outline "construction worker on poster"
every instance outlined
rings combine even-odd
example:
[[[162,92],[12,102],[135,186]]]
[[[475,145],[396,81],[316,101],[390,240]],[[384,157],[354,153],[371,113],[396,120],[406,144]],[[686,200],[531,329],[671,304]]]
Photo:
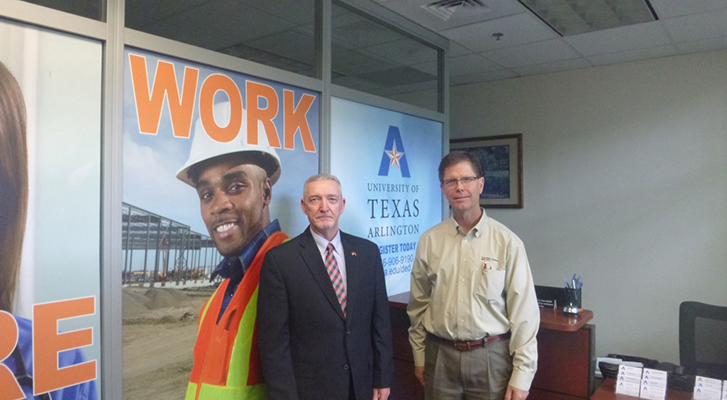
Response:
[[[270,212],[272,187],[281,175],[281,164],[278,156],[265,139],[254,145],[247,143],[245,108],[231,109],[230,102],[225,101],[214,105],[215,123],[225,127],[231,118],[240,118],[235,113],[242,112],[242,127],[234,141],[223,143],[209,139],[201,119],[196,122],[188,162],[177,172],[177,178],[196,189],[200,202],[202,218],[216,247],[224,258],[211,275],[211,280],[220,275],[224,280],[201,310],[198,329],[198,335],[194,350],[194,362],[185,399],[265,399],[266,393],[257,350],[255,327],[257,303],[257,292],[262,261],[267,251],[288,239],[277,219],[271,221]]]

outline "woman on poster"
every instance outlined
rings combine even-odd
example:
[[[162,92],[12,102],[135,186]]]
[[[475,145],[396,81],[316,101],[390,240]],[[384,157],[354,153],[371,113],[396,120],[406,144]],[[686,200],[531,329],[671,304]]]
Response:
[[[25,104],[20,87],[10,71],[0,61],[0,322],[7,324],[14,320],[18,335],[8,335],[5,329],[0,340],[0,399],[11,399],[96,400],[97,396],[95,382],[91,381],[36,395],[33,394],[33,366],[32,321],[11,314],[18,280],[25,227],[29,186],[28,177]],[[58,353],[59,368],[85,362],[85,358],[80,348]]]

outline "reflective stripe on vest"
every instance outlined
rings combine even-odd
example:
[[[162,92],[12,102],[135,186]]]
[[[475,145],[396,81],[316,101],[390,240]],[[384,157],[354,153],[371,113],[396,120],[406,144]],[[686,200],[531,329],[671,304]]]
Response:
[[[265,255],[268,250],[288,240],[287,234],[276,231],[263,245],[243,277],[228,306],[218,324],[217,320],[229,279],[225,279],[202,309],[200,314],[198,336],[194,351],[194,363],[185,399],[190,400],[206,399],[235,400],[254,400],[266,398],[265,388],[257,350],[255,326],[260,269]]]

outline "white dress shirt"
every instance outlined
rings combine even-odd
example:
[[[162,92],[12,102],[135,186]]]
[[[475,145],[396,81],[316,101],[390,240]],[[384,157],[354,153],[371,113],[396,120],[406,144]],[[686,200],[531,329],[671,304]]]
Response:
[[[340,229],[330,242],[334,248],[333,255],[337,263],[344,286],[347,292],[346,266],[343,247],[341,242]],[[326,238],[320,235],[310,228],[310,230],[318,248],[325,265],[325,259],[326,249],[329,242]]]

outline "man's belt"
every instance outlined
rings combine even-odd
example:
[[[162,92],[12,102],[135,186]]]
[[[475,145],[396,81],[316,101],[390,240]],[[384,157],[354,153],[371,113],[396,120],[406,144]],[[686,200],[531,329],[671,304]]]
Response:
[[[485,347],[490,344],[498,341],[510,338],[512,332],[508,332],[498,335],[489,335],[483,338],[475,340],[465,341],[444,339],[435,335],[431,335],[436,339],[461,351],[467,351],[476,349],[481,347]]]

